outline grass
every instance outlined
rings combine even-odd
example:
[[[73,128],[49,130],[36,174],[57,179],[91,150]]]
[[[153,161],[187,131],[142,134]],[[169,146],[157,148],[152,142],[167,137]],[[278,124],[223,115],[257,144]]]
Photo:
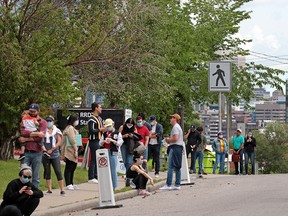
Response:
[[[19,177],[18,174],[20,169],[20,165],[19,161],[15,160],[9,160],[5,161],[0,161],[0,198],[2,198],[2,196],[5,190],[7,185],[10,181]],[[77,167],[77,168],[74,175],[74,183],[77,184],[87,182],[87,173],[88,171],[79,167]],[[43,173],[44,171],[43,166],[41,166],[40,179],[40,184],[39,189],[43,191],[47,191],[46,183],[43,177]],[[52,188],[59,188],[58,184],[53,168],[51,168],[52,170]],[[62,165],[62,175],[64,172],[64,165]],[[64,175],[63,178],[64,180]]]

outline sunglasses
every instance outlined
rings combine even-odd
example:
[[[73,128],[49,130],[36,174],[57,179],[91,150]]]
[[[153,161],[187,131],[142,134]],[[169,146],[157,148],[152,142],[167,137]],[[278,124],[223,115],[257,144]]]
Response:
[[[23,175],[24,179],[25,178],[31,179],[32,177],[33,176],[29,176]]]

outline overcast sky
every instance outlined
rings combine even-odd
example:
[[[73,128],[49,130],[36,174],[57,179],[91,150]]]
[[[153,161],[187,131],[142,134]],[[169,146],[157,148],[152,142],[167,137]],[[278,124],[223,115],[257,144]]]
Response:
[[[288,25],[288,0],[254,0],[251,2],[246,4],[244,8],[245,10],[252,11],[251,15],[251,19],[241,22],[240,35],[245,38],[254,40],[248,45],[247,48],[252,51],[250,56],[245,60],[250,62],[250,60],[263,65],[288,71]],[[288,78],[287,74],[283,79],[287,79]],[[278,58],[270,57],[274,56]],[[260,54],[265,54],[264,56]]]

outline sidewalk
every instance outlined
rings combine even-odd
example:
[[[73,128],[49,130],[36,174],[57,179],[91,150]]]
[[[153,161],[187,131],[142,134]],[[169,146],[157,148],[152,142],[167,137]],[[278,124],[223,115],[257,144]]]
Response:
[[[33,216],[50,216],[60,215],[69,212],[77,211],[86,209],[90,208],[94,208],[99,206],[98,195],[98,184],[83,183],[79,185],[79,190],[70,191],[65,189],[66,197],[60,196],[60,189],[53,189],[52,194],[46,195],[44,190],[44,197],[40,199],[40,204],[33,214]],[[137,196],[137,190],[131,189],[130,191],[118,193],[115,194],[116,205],[118,200],[125,199],[131,197]],[[149,185],[147,189],[151,191],[157,189],[163,185],[167,174],[166,172],[160,172],[160,177],[157,179],[162,180],[153,186]],[[121,189],[125,187],[125,179],[120,176],[118,179],[118,189]],[[154,178],[154,173],[149,173],[150,176]]]

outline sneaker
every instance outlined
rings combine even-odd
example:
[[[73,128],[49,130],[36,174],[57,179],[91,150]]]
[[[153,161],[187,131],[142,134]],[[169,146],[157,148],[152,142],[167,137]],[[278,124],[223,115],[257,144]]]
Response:
[[[134,189],[136,188],[136,186],[134,182],[132,180],[130,183],[130,187]]]
[[[189,174],[193,174],[193,170],[189,170]]]
[[[73,192],[74,188],[72,184],[69,185],[65,188],[68,190],[72,190]]]
[[[74,190],[78,190],[81,189],[77,186],[79,185],[73,185]]]
[[[205,175],[209,175],[207,173],[203,171],[202,174]]]
[[[52,191],[48,190],[48,192],[47,190],[45,194],[48,195],[52,194]]]
[[[155,174],[155,178],[159,178],[159,174]]]
[[[60,194],[61,196],[66,197],[66,195],[65,191],[61,191]]]
[[[182,188],[179,186],[174,186],[173,185],[172,190],[180,190]]]
[[[95,179],[92,179],[88,180],[88,183],[98,184],[98,180],[94,178]]]
[[[126,178],[125,185],[127,187],[129,187],[131,183],[131,182],[130,178]]]
[[[149,191],[143,190],[139,190],[141,191],[137,194],[140,195],[149,196],[152,194],[148,192]]]
[[[198,178],[199,176],[199,178],[203,178],[202,174],[199,174]]]
[[[50,155],[46,152],[48,151],[44,151],[43,154],[48,160],[50,157]]]
[[[24,159],[25,157],[25,155],[24,154],[20,154],[19,159],[18,157],[18,161],[20,161]]]
[[[164,186],[159,188],[161,190],[172,190],[172,187],[165,184]]]

